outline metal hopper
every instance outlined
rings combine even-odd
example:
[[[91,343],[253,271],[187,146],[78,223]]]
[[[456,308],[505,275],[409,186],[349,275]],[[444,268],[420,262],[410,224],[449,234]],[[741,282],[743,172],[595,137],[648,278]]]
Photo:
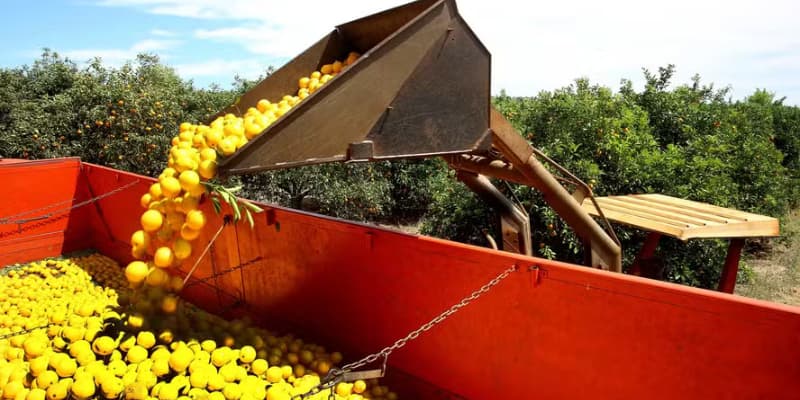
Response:
[[[425,0],[408,4],[338,26],[331,32],[241,97],[238,103],[223,111],[238,113],[255,106],[259,99],[278,99],[285,94],[296,92],[298,78],[335,59],[344,59],[351,50],[361,53],[362,57],[321,89],[311,95],[238,152],[221,163],[221,171],[232,174],[333,161],[389,159],[472,152],[489,149],[490,55],[458,14],[454,1]]]
[[[605,232],[581,206],[581,201],[592,194],[588,186],[562,169],[576,192],[568,192],[540,162],[536,152],[490,104],[490,54],[459,14],[454,0],[420,0],[340,25],[324,37],[242,96],[235,104],[219,113],[242,113],[261,99],[277,100],[286,94],[296,92],[298,78],[354,51],[363,54],[358,60],[296,106],[239,150],[220,163],[219,170],[223,176],[336,161],[366,161],[433,156],[444,156],[459,178],[501,212],[502,248],[531,255],[529,220],[526,211],[503,196],[485,176],[497,177],[536,187],[554,209],[585,242],[588,264],[617,271],[621,268],[621,251],[609,223]]]

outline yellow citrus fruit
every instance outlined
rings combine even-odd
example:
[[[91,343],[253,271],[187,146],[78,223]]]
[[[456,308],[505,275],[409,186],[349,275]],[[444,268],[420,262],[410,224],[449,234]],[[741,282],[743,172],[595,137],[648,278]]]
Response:
[[[177,310],[178,300],[176,296],[170,295],[166,295],[162,300],[161,307],[162,311],[168,314],[173,314]]]
[[[179,292],[183,289],[184,283],[184,279],[179,276],[171,276],[170,279],[168,286],[169,286],[169,290],[173,292]]]
[[[227,383],[223,388],[222,393],[227,400],[239,400],[242,395],[242,391],[240,386],[235,383]]]
[[[172,370],[176,372],[180,373],[186,370],[194,358],[194,352],[187,347],[180,347],[171,354],[169,358],[169,365]]]
[[[186,224],[185,224],[181,227],[180,236],[180,237],[188,241],[190,241],[194,240],[198,238],[201,232],[202,231],[193,229]]]
[[[228,156],[232,154],[236,151],[236,147],[237,141],[235,141],[231,135],[222,139],[219,144],[219,148],[223,155]]]
[[[200,153],[201,160],[205,161],[208,160],[213,161],[217,160],[217,153],[214,149],[208,148],[201,150]]]
[[[206,223],[206,219],[204,213],[200,210],[193,210],[186,214],[186,225],[190,228],[196,230],[200,230],[204,227]]]
[[[156,231],[161,228],[163,221],[163,215],[157,210],[151,209],[144,212],[141,217],[140,221],[144,231],[148,232],[152,232]]]
[[[128,281],[132,283],[137,284],[145,280],[148,274],[149,270],[147,264],[141,261],[133,261],[126,267],[125,271],[125,275]]]
[[[65,381],[59,381],[48,386],[46,390],[46,398],[49,400],[62,400],[66,398],[68,393],[68,383]]]
[[[184,190],[188,192],[193,191],[196,186],[200,184],[200,177],[197,172],[191,170],[187,170],[180,173],[179,179],[180,187]]]
[[[158,183],[153,183],[150,187],[148,192],[151,196],[151,201],[155,201],[160,199],[163,195],[161,189],[161,185]]]
[[[77,368],[77,362],[73,359],[68,357],[60,361],[55,367],[55,370],[59,377],[64,378],[72,376],[75,372]]]
[[[268,363],[266,360],[259,358],[260,359],[255,359],[251,364],[250,368],[252,373],[259,376],[263,375],[267,370],[269,367]]]
[[[150,193],[146,193],[141,196],[140,200],[140,204],[143,208],[148,209],[151,201],[152,197]]]
[[[169,279],[169,274],[161,268],[153,268],[149,273],[145,281],[146,284],[153,287],[161,287],[168,283]]]
[[[345,397],[349,397],[352,393],[353,385],[354,384],[345,382],[341,382],[336,386],[335,391],[338,396]]]
[[[137,230],[132,234],[131,239],[131,245],[137,247],[148,248],[151,242],[149,234],[143,230]]]
[[[25,400],[45,400],[46,398],[46,392],[44,389],[40,388],[32,388],[28,393]]]
[[[162,246],[157,249],[154,255],[153,261],[155,265],[160,268],[166,268],[172,265],[174,260],[174,256],[171,247]]]
[[[101,389],[103,393],[106,398],[111,399],[118,398],[124,389],[122,382],[119,378],[114,377],[110,377],[102,382]]]
[[[107,336],[102,336],[95,339],[92,344],[92,350],[99,355],[104,356],[110,355],[116,347],[116,343],[111,337]]]
[[[206,352],[209,353],[213,352],[216,348],[216,342],[213,340],[205,340],[201,342],[201,349]]]
[[[43,372],[47,370],[49,361],[49,356],[41,356],[30,360],[29,365],[30,372],[32,376],[37,377]]]
[[[332,65],[332,71],[334,74],[338,74],[342,70],[343,66],[342,62],[337,60]]]
[[[126,355],[126,360],[131,363],[138,363],[143,361],[147,358],[148,354],[147,350],[143,347],[138,345],[133,345],[129,350]]]
[[[154,346],[156,341],[155,336],[152,332],[148,331],[142,331],[138,333],[136,339],[136,343],[146,349],[149,349]]]
[[[158,359],[154,359],[153,366],[152,364],[151,370],[158,378],[162,377],[168,374],[170,371],[169,363],[167,358],[160,358]]]
[[[249,364],[255,360],[256,356],[256,351],[254,347],[248,345],[244,346],[240,349],[239,356],[239,361],[246,364]]]
[[[179,260],[183,260],[187,258],[191,255],[192,250],[191,245],[186,239],[179,238],[174,241],[173,246],[173,251],[175,258]]]
[[[199,174],[203,178],[207,180],[211,179],[215,177],[217,172],[217,162],[214,160],[204,160],[200,162],[198,170]]]
[[[19,381],[10,381],[4,385],[3,389],[2,394],[3,399],[8,399],[10,400],[15,398],[19,392],[21,392],[25,390],[23,383]]]
[[[280,382],[283,378],[283,373],[280,367],[276,366],[272,366],[267,369],[266,375],[266,379],[270,382],[273,383]]]
[[[51,370],[46,370],[39,375],[36,380],[37,386],[42,389],[46,389],[50,386],[55,383],[59,380],[58,376],[55,371]]]
[[[366,385],[365,381],[361,380],[356,380],[353,384],[353,386],[352,391],[357,394],[361,394],[361,393],[365,392],[367,386]]]
[[[90,378],[81,378],[75,380],[71,387],[71,391],[74,396],[79,399],[87,399],[94,395],[96,389],[95,382]]]
[[[38,337],[30,336],[24,340],[23,345],[26,357],[31,358],[35,358],[40,356],[44,353],[48,346],[47,342]]]
[[[173,177],[164,177],[160,182],[161,187],[161,191],[166,198],[170,199],[175,197],[180,193],[181,189],[181,185],[179,180]]]

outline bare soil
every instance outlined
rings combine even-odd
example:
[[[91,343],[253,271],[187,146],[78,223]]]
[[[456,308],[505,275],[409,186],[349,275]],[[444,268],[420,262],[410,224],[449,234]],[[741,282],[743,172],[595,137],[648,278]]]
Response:
[[[785,220],[781,228],[781,238],[773,239],[768,251],[754,254],[745,258],[745,263],[753,270],[750,282],[738,284],[735,291],[739,295],[791,305],[800,306],[800,210],[795,210]]]

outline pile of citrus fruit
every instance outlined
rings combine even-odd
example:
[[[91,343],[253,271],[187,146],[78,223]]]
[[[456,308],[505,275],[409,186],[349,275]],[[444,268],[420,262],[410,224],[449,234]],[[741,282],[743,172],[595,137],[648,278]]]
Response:
[[[130,289],[120,266],[106,256],[91,254],[74,258],[45,260],[0,270],[0,382],[0,398],[7,400],[118,399],[153,400],[203,399],[220,400],[249,400],[254,399],[285,400],[306,392],[320,382],[320,377],[342,360],[342,355],[288,335],[281,336],[254,326],[245,320],[226,321],[184,302],[171,314],[149,304],[164,294],[157,288]],[[335,399],[396,399],[397,395],[375,382],[339,383],[333,390]],[[309,397],[313,399],[328,399],[330,389]]]
[[[135,287],[144,285],[164,289],[166,293],[180,291],[180,283],[172,277],[178,273],[174,269],[193,254],[192,242],[198,238],[206,223],[206,215],[197,207],[208,191],[206,182],[216,177],[217,159],[232,154],[268,127],[292,108],[324,85],[359,58],[359,53],[351,52],[345,60],[323,65],[319,70],[298,79],[298,91],[294,94],[288,94],[275,103],[263,98],[241,116],[229,114],[217,118],[208,125],[184,122],[180,126],[180,133],[172,139],[172,146],[169,151],[168,164],[157,180],[141,198],[141,206],[146,209],[140,219],[142,229],[134,232],[131,238],[133,261],[126,268],[126,279]],[[166,294],[160,307],[166,312],[174,312],[178,298],[173,294]]]
[[[0,400],[41,400],[84,399],[181,400],[193,399],[228,400],[286,400],[305,393],[320,383],[320,378],[342,361],[342,355],[289,335],[279,335],[255,326],[245,319],[228,321],[180,300],[184,279],[176,268],[189,261],[194,251],[192,244],[206,226],[206,216],[198,205],[210,194],[207,182],[216,176],[217,157],[229,156],[359,58],[354,52],[344,60],[328,64],[298,80],[298,91],[273,102],[263,99],[239,117],[231,114],[218,118],[208,125],[183,123],[172,143],[167,166],[142,198],[141,228],[131,235],[133,261],[123,269],[113,260],[98,254],[46,260],[0,269]],[[315,399],[397,399],[397,395],[375,381],[344,382],[308,398]]]

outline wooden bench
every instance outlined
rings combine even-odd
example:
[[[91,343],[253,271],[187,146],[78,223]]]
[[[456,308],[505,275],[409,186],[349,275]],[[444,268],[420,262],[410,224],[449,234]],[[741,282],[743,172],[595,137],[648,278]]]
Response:
[[[632,195],[600,197],[594,198],[608,220],[638,228],[649,232],[645,242],[630,268],[630,274],[640,275],[641,263],[653,256],[662,235],[666,235],[685,241],[690,239],[713,238],[731,239],[718,287],[719,291],[730,293],[734,290],[742,248],[747,238],[762,237],[773,237],[779,235],[779,221],[775,218],[658,194]],[[586,198],[581,205],[590,214],[596,216],[600,215],[591,200]]]

